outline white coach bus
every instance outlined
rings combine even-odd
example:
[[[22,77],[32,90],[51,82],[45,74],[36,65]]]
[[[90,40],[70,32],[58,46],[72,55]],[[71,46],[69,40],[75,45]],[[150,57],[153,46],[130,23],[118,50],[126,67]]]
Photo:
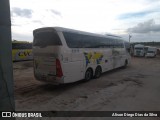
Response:
[[[34,70],[34,74],[36,79],[41,81],[48,82],[54,84],[58,84],[74,82],[82,79],[89,80],[94,77],[96,78],[100,77],[101,73],[123,66],[127,66],[130,62],[130,56],[125,47],[124,41],[120,37],[111,35],[101,35],[85,32],[65,28],[57,27],[48,27],[44,28],[40,28],[33,31],[34,38],[33,43],[33,48]]]

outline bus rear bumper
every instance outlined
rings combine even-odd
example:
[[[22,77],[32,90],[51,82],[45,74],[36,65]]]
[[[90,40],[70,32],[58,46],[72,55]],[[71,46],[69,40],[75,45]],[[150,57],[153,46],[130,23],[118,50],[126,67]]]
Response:
[[[36,80],[47,83],[55,85],[63,84],[64,82],[64,77],[59,78],[59,77],[54,76],[40,75],[42,76],[39,75],[34,77],[36,78]]]

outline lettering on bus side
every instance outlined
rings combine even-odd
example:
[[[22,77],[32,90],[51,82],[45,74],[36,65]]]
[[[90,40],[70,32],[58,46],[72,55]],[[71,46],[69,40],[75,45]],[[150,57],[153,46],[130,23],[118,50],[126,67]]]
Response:
[[[92,63],[95,64],[101,64],[102,62],[103,54],[99,52],[87,52],[89,53],[85,52],[84,53],[86,61],[86,66],[87,68],[88,64]]]

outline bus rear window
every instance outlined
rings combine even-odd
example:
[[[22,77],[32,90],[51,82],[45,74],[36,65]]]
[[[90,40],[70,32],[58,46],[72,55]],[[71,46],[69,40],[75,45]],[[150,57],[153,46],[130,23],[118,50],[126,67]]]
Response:
[[[57,33],[52,31],[41,31],[43,32],[38,32],[34,34],[34,38],[33,43],[34,46],[45,46],[58,45],[62,45],[61,41]]]

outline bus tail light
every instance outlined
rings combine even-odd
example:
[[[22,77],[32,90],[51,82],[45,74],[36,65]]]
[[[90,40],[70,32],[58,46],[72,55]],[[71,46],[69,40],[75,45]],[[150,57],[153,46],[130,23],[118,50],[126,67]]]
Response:
[[[56,59],[56,76],[58,77],[62,77],[63,75],[62,69],[61,66],[59,59]]]

